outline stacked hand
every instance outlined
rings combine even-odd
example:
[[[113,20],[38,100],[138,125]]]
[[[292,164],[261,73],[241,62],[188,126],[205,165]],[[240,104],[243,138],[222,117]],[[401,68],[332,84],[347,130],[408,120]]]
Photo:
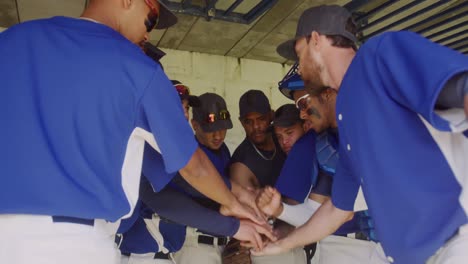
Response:
[[[283,206],[281,200],[281,195],[276,189],[269,186],[266,186],[262,191],[257,197],[257,205],[263,213],[271,217],[275,217],[276,218],[280,215],[283,210]]]
[[[258,192],[258,190],[245,188],[242,186],[234,182],[232,182],[232,192],[241,203],[247,206],[254,211],[258,218],[262,219],[266,222],[267,218],[265,214],[263,214],[257,205],[256,200]]]
[[[272,228],[267,224],[259,225],[247,220],[240,220],[240,226],[238,231],[233,237],[241,241],[241,245],[249,248],[253,248],[257,251],[261,251],[266,244],[270,241],[276,241],[276,237],[273,234]],[[262,234],[267,239],[265,240],[262,239]]]

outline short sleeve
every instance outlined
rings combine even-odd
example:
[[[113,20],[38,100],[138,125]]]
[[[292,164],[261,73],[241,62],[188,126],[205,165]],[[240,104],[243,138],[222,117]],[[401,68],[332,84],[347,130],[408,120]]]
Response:
[[[188,162],[199,145],[194,138],[192,130],[184,116],[180,99],[171,83],[159,66],[153,78],[146,89],[141,99],[140,108],[137,126],[152,134],[160,151],[165,167],[166,173],[173,173],[184,167]]]
[[[335,175],[333,179],[332,192],[332,201],[335,207],[347,211],[354,211],[354,206],[357,195],[359,190],[360,184],[349,169],[347,153],[340,151],[340,158],[338,162]]]
[[[443,131],[462,131],[468,128],[463,109],[457,109],[456,113],[452,110],[447,114],[434,111],[435,104],[442,89],[451,78],[460,73],[468,71],[468,57],[460,53],[435,43],[415,33],[403,31],[384,34],[376,40],[377,49],[375,52],[377,67],[382,84],[385,88],[385,92],[396,102],[421,115],[436,128]]]

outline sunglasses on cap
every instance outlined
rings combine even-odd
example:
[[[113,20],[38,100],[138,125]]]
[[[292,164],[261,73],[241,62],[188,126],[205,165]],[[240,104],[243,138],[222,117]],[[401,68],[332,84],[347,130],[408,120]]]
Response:
[[[146,4],[150,9],[151,10],[147,17],[147,19],[145,19],[145,23],[146,29],[148,33],[152,31],[158,24],[159,20],[159,9],[155,7],[151,1],[152,0],[144,0]]]
[[[302,111],[306,110],[311,99],[311,96],[309,94],[305,94],[299,98],[298,99],[295,104],[296,104],[297,110],[298,108],[301,112]]]
[[[229,111],[225,110],[221,110],[218,114],[214,113],[210,113],[208,114],[206,119],[205,122],[210,124],[215,122],[219,120],[228,120],[230,119],[230,115]]]
[[[177,91],[180,96],[189,96],[190,94],[190,89],[186,86],[182,84],[176,84],[175,87]]]

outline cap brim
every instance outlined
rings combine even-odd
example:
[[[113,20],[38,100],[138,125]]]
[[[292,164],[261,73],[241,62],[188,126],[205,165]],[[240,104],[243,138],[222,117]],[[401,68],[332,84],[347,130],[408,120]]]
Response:
[[[203,131],[206,132],[213,132],[225,129],[231,129],[233,126],[232,121],[229,119],[225,120],[219,120],[213,123],[209,124],[202,124],[201,126]]]
[[[294,38],[280,44],[277,48],[277,53],[281,56],[289,60],[297,61],[299,59],[298,58],[295,51],[295,47],[296,39]]]
[[[299,122],[303,122],[299,118],[295,120],[293,119],[274,120],[272,123],[272,126],[283,127],[283,128],[290,127],[294,125]]]
[[[157,23],[156,29],[165,29],[170,27],[176,24],[178,20],[174,13],[171,12],[166,5],[159,0],[158,1],[158,2],[160,5],[160,14],[158,25]]]

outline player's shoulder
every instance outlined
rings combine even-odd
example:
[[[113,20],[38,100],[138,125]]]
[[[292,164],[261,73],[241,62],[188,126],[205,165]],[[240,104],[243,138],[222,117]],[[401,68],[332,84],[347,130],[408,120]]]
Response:
[[[246,137],[238,146],[235,150],[232,156],[232,158],[233,162],[237,162],[242,161],[249,150],[251,144],[250,143]]]
[[[365,49],[375,49],[380,52],[385,53],[385,49],[390,45],[400,45],[404,48],[410,48],[414,46],[408,45],[413,42],[417,42],[422,40],[427,42],[427,39],[420,35],[416,33],[409,31],[388,31],[390,32],[385,32],[369,39],[365,44],[363,44],[360,50]]]

